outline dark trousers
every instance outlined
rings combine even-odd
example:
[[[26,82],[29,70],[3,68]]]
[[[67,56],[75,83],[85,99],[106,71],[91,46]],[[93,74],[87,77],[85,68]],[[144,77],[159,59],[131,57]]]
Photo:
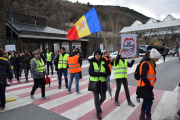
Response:
[[[47,61],[47,73],[49,76],[49,64],[51,68],[51,72],[53,76],[53,72],[52,61]]]
[[[130,97],[128,86],[128,82],[126,78],[122,78],[120,79],[116,79],[116,83],[117,87],[115,95],[115,101],[118,101],[119,94],[121,87],[122,82],[125,90],[126,96],[126,98],[129,104],[131,102]]]
[[[2,85],[4,86],[0,86],[0,108],[5,108],[6,98],[5,94],[6,86],[7,85]]]
[[[94,94],[94,100],[95,106],[97,113],[100,113],[101,112],[101,108],[100,107],[105,100],[106,98],[106,93],[101,93],[93,92]],[[101,97],[99,100],[99,93]]]
[[[165,57],[167,56],[163,55],[163,58],[165,62]]]
[[[41,85],[41,89],[42,97],[45,97],[45,78],[37,79],[34,78],[34,84],[33,88],[31,92],[31,95],[34,95],[34,93],[39,86],[39,82]]]
[[[68,86],[68,82],[67,73],[67,69],[58,69],[58,76],[59,82],[59,86],[61,86],[62,82],[62,72],[64,74],[65,82],[66,86]]]
[[[21,70],[18,69],[13,70],[15,71],[15,74],[18,81],[19,79],[19,71]]]
[[[142,110],[145,111],[147,116],[151,116],[151,110],[153,102],[152,100],[143,100],[142,106]]]

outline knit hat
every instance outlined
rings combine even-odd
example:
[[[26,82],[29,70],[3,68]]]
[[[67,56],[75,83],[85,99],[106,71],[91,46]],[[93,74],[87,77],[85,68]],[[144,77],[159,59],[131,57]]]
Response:
[[[152,48],[150,54],[150,58],[153,59],[158,59],[162,56],[160,54],[156,49]]]
[[[34,55],[39,53],[40,55],[40,52],[38,51],[34,51]]]
[[[94,57],[96,53],[98,53],[102,55],[101,51],[102,50],[98,49],[94,52]]]

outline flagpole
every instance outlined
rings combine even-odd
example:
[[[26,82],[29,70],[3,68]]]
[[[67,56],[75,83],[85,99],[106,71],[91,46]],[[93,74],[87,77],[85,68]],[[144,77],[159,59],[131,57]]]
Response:
[[[96,51],[97,49],[97,31],[96,33]]]

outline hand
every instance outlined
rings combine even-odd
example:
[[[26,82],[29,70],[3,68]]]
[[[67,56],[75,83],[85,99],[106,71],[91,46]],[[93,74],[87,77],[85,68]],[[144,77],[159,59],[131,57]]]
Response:
[[[119,54],[120,56],[122,52],[123,52],[125,51],[121,48],[119,52]]]
[[[17,57],[18,57],[18,54],[14,55]]]
[[[133,60],[135,60],[137,56],[135,55],[133,58]]]

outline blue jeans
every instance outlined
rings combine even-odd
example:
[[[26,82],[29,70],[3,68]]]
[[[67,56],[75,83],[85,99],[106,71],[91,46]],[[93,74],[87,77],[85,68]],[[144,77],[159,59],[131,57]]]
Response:
[[[2,86],[0,86],[0,108],[5,108],[5,106],[6,100],[5,102],[6,98],[5,94],[6,86],[4,85]]]
[[[20,66],[19,77],[21,77],[22,71],[21,67]]]
[[[66,86],[68,86],[68,82],[67,73],[67,69],[58,69],[58,73],[59,85],[61,88],[62,80],[62,73],[64,73],[65,82]]]
[[[151,116],[151,109],[153,102],[152,100],[143,100],[142,106],[142,110],[145,111],[147,116]]]
[[[110,84],[110,74],[108,77],[108,80],[106,80],[107,87],[108,89],[108,81]]]
[[[24,69],[25,74],[25,78],[28,79],[28,77],[29,69]]]
[[[53,76],[53,72],[52,61],[47,61],[47,73],[49,76],[49,64],[51,68],[51,72]]]
[[[71,86],[72,84],[74,76],[75,78],[76,82],[75,80],[76,87],[76,91],[78,94],[79,90],[79,72],[77,73],[70,73],[70,79],[68,89],[69,93],[71,90]]]

